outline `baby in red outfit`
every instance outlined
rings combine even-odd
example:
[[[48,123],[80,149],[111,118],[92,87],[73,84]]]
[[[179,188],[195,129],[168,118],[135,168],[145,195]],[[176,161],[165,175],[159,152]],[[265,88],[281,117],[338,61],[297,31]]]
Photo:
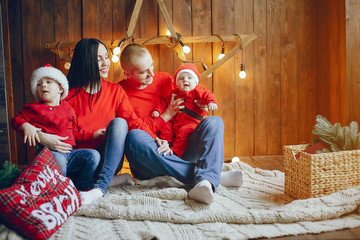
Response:
[[[174,75],[173,80],[177,87],[172,93],[178,94],[176,98],[183,98],[185,107],[182,111],[177,113],[175,117],[160,130],[160,138],[166,140],[173,145],[171,148],[177,156],[181,157],[187,145],[187,141],[189,136],[203,118],[207,116],[207,111],[202,110],[196,102],[197,99],[202,105],[206,105],[209,111],[216,110],[218,109],[218,104],[214,94],[199,84],[200,75],[195,65],[196,64],[189,63],[179,67]],[[162,102],[152,113],[152,117],[158,117],[162,111],[166,109],[166,104],[168,103],[171,95]]]

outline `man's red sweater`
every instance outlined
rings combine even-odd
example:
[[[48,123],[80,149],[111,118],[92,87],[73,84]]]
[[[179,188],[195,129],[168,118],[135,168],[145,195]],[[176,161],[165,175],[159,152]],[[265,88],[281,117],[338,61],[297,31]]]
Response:
[[[161,117],[153,118],[151,117],[151,113],[155,107],[160,103],[162,99],[167,97],[175,87],[172,81],[172,77],[169,73],[161,72],[155,72],[154,75],[152,84],[143,89],[136,89],[131,87],[127,84],[126,80],[121,81],[120,84],[126,92],[137,116],[141,118],[149,127],[154,133],[157,133],[161,127],[166,123]]]
[[[83,88],[77,89],[70,89],[69,94],[66,100],[74,109],[77,116],[78,126],[85,130],[94,132],[95,131],[102,128],[106,128],[110,122],[112,120],[116,117],[124,118],[127,122],[129,129],[129,131],[133,129],[141,129],[149,133],[154,139],[156,136],[141,119],[137,117],[125,92],[119,84],[113,83],[102,79],[102,86],[100,91],[94,95],[91,101],[91,106],[89,109],[89,94]],[[94,148],[100,145],[102,138],[90,141],[81,141],[77,142],[77,148]]]

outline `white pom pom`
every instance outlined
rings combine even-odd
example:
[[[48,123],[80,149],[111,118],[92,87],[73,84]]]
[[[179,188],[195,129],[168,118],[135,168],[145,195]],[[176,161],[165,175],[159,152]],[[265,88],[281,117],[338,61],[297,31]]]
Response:
[[[235,162],[240,162],[240,159],[238,157],[235,157],[233,158],[232,159],[233,164]]]

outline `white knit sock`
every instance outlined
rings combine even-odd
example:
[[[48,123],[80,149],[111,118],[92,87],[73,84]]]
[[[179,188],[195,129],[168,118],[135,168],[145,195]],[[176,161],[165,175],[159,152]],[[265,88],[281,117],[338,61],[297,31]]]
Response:
[[[79,194],[81,198],[82,205],[85,205],[90,204],[97,200],[101,198],[104,194],[101,189],[96,188],[89,191],[83,192],[84,191],[79,192]]]
[[[220,178],[220,184],[227,187],[241,187],[243,183],[243,174],[242,170],[230,170],[232,171],[223,172],[221,173]]]
[[[113,186],[121,184],[133,185],[135,184],[132,178],[128,173],[123,173],[125,174],[122,174],[114,176],[109,186]]]
[[[203,180],[195,185],[194,188],[191,189],[189,193],[189,197],[190,199],[198,201],[202,203],[211,204],[214,200],[214,194],[212,190],[212,186],[210,182],[206,180]]]

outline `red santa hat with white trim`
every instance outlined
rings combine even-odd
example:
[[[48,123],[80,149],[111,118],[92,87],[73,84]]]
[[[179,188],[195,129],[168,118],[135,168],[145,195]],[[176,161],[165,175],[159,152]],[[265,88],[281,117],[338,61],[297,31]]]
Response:
[[[51,78],[59,83],[63,89],[63,93],[62,93],[60,98],[61,100],[65,98],[68,94],[69,86],[67,78],[60,70],[47,63],[43,66],[39,68],[34,71],[31,77],[30,84],[32,92],[32,93],[37,100],[38,98],[36,91],[36,87],[39,80],[45,77]]]
[[[175,81],[175,83],[178,79],[181,73],[186,72],[191,74],[196,81],[197,84],[199,84],[200,76],[199,72],[195,64],[191,63],[187,63],[179,67],[177,71],[175,73],[173,78]]]

